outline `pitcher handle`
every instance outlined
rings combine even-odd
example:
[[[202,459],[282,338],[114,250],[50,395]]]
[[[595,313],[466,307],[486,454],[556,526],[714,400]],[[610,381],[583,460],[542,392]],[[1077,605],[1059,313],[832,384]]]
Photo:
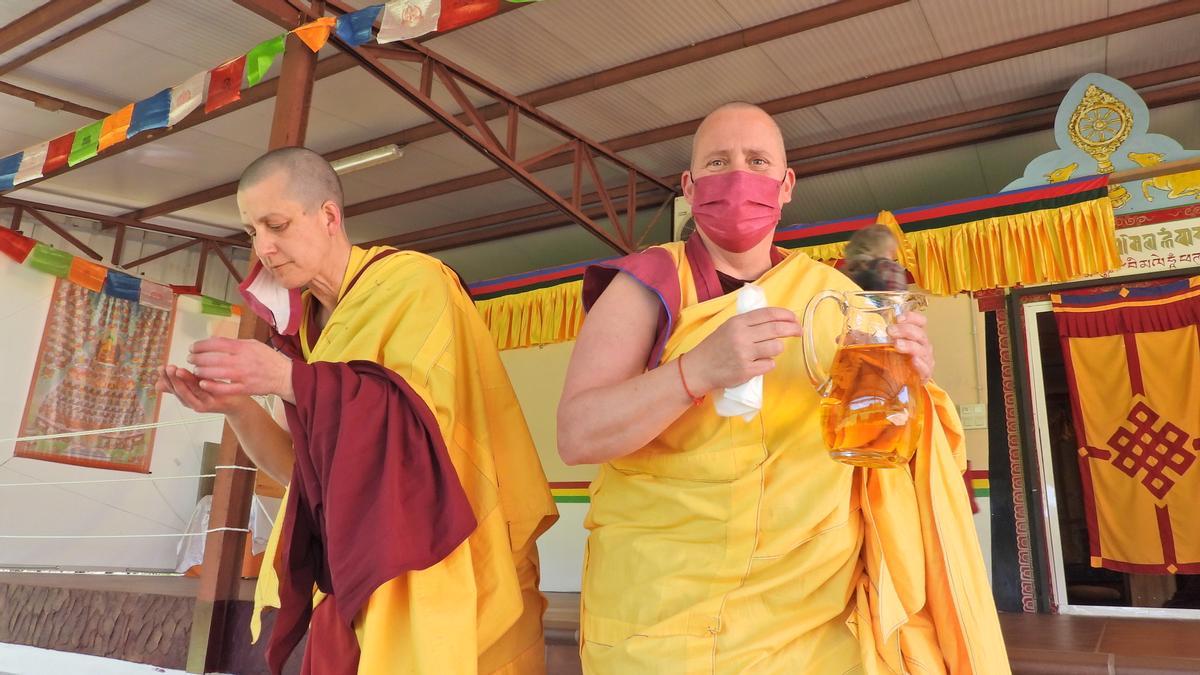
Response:
[[[815,389],[822,394],[826,391],[830,381],[830,376],[820,363],[817,357],[814,338],[816,331],[812,328],[816,310],[821,303],[830,299],[836,300],[844,316],[847,310],[847,304],[841,292],[833,290],[824,290],[812,298],[808,304],[804,316],[804,353],[806,370]]]

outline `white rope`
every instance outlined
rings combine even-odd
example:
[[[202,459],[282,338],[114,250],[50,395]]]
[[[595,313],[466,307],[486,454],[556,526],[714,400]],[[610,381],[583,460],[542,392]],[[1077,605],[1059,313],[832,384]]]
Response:
[[[203,532],[187,533],[130,534],[124,535],[0,535],[0,539],[25,539],[48,540],[79,539],[126,539],[206,536],[211,533],[227,531],[250,533],[249,528],[239,528],[221,527],[209,529]]]
[[[176,420],[164,422],[157,422],[94,430],[89,430],[0,439],[0,444],[52,440],[75,437],[118,433],[132,431],[140,431],[163,427],[181,426],[223,420],[224,415],[208,415],[193,418]]]
[[[36,487],[70,485],[102,484],[136,482],[215,478],[216,474],[205,474],[169,476],[149,476],[126,478],[67,481],[30,482],[18,483],[0,483],[0,488],[13,487]],[[225,469],[256,472],[257,468],[232,465],[221,465],[213,468],[218,470]]]

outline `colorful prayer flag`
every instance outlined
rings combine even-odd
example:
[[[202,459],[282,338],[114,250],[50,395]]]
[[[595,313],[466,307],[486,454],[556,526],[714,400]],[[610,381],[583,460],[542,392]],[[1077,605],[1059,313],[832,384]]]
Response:
[[[201,312],[204,314],[219,316],[231,316],[232,312],[232,305],[227,302],[207,296],[201,296]]]
[[[499,0],[443,0],[437,30],[441,32],[449,31],[486,18],[498,12],[499,8]]]
[[[141,284],[138,298],[138,302],[142,305],[166,311],[172,310],[174,298],[174,293],[170,287],[143,280]]]
[[[103,289],[108,269],[101,265],[79,257],[75,257],[70,264],[67,277],[71,282],[95,292],[99,292]]]
[[[49,142],[47,150],[46,160],[41,171],[43,175],[49,174],[66,166],[73,143],[75,132],[73,131]]]
[[[28,265],[43,272],[51,274],[64,279],[69,273],[74,256],[67,252],[56,249],[51,246],[37,242],[26,261]]]
[[[72,167],[95,156],[98,152],[103,120],[99,120],[76,130],[67,163]]]
[[[245,70],[246,56],[243,55],[211,70],[204,109],[206,113],[211,113],[223,107],[240,99],[240,90]]]
[[[284,51],[286,34],[282,34],[274,38],[261,42],[250,50],[246,56],[246,78],[248,86],[253,86],[259,83],[270,68],[279,54]]]
[[[293,31],[314,53],[319,51],[327,43],[330,33],[334,27],[336,19],[332,17],[321,17],[321,18],[297,28]]]
[[[386,4],[380,29],[377,38],[377,43],[388,43],[400,40],[414,39],[438,29],[441,6],[441,0],[395,0]]]
[[[173,126],[185,118],[200,105],[204,98],[205,86],[209,76],[208,70],[194,75],[184,82],[172,88],[169,115],[168,119],[169,125]]]
[[[104,284],[103,291],[106,295],[139,303],[140,297],[141,278],[136,277],[109,269]]]
[[[38,145],[25,149],[22,154],[22,159],[14,180],[14,184],[21,184],[41,177],[48,150],[48,143],[44,142]]]
[[[164,89],[153,96],[142,100],[135,104],[132,115],[127,135],[130,138],[138,134],[149,130],[168,127],[171,108],[171,89]]]
[[[16,175],[21,164],[23,153],[16,153],[0,160],[0,190],[7,190],[13,187]]]
[[[0,228],[0,252],[6,255],[18,263],[24,263],[37,242],[31,238],[25,236],[16,231],[5,228]]]
[[[337,18],[335,33],[339,39],[351,46],[357,46],[368,42],[372,36],[373,26],[379,15],[384,8],[382,4],[370,6],[354,12],[344,14]]]
[[[99,144],[99,151],[103,151],[115,144],[126,140],[128,130],[131,122],[134,105],[131,103],[103,119]]]

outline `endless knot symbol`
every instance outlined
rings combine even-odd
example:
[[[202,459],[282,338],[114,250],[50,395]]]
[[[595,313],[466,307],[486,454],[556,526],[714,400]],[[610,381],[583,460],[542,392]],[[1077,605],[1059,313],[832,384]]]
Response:
[[[1169,470],[1178,476],[1183,476],[1196,460],[1196,455],[1188,450],[1189,434],[1168,421],[1158,426],[1161,416],[1140,400],[1131,410],[1127,417],[1132,426],[1121,426],[1106,443],[1115,451],[1112,464],[1131,477],[1136,478],[1140,470],[1145,470],[1145,475],[1141,482],[1156,498],[1163,499],[1176,482],[1165,474]]]

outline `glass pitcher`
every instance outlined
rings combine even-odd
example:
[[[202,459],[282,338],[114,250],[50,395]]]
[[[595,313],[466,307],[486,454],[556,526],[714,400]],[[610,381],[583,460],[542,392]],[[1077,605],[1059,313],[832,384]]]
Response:
[[[844,316],[837,351],[827,374],[818,359],[812,330],[805,330],[805,361],[810,378],[821,397],[820,410],[823,439],[833,459],[856,466],[883,468],[902,466],[910,460],[919,442],[922,424],[918,394],[921,382],[909,355],[896,351],[894,341],[887,331],[904,313],[926,308],[925,296],[906,292],[844,292],[827,290],[814,297],[806,309],[804,326],[812,326],[817,307],[827,300],[835,300]]]

